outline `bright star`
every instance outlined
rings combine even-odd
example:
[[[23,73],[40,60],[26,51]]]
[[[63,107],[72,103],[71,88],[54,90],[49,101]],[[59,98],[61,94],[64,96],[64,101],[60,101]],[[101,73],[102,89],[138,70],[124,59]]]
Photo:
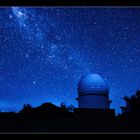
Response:
[[[12,10],[13,12],[17,18],[26,17],[26,14],[22,12],[20,8],[16,7],[13,7]]]
[[[13,18],[12,17],[12,15],[9,15],[9,19]]]

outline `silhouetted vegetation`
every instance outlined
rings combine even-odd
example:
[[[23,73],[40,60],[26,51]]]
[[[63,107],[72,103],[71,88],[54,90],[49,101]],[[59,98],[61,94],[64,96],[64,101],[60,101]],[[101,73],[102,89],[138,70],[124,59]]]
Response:
[[[32,113],[33,107],[31,105],[27,104],[26,103],[23,107],[23,109],[19,112],[22,113],[28,113],[26,114]]]
[[[122,111],[122,115],[126,116],[127,117],[140,117],[140,90],[136,90],[138,91],[133,95],[129,97],[128,96],[124,96],[123,99],[126,103],[126,107],[121,108],[124,109]]]
[[[76,108],[75,109],[73,105],[70,105],[66,106],[66,103],[62,102],[59,108],[58,106],[57,106],[51,103],[43,103],[42,105],[35,107],[30,106],[32,105],[26,104],[25,104],[21,110],[17,113],[11,112],[0,112],[0,132],[140,132],[140,90],[138,90],[135,94],[129,97],[128,96],[124,96],[123,100],[127,103],[125,107],[121,107],[122,109],[122,114],[118,116],[115,116],[115,113],[113,109],[80,109]]]

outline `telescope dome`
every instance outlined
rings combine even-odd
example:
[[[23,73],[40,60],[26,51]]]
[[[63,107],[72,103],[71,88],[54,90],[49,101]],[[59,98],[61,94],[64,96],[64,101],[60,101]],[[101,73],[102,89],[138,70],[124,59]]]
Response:
[[[78,87],[78,93],[79,95],[92,94],[108,94],[109,92],[109,88],[105,81],[104,81],[102,77],[97,74],[87,74],[89,75],[82,76],[82,77],[79,82]]]

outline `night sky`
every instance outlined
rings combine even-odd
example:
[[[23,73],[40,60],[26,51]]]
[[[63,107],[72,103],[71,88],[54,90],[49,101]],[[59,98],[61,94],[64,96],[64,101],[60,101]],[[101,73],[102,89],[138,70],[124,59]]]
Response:
[[[76,108],[78,104],[75,99],[77,96],[77,85],[79,80],[83,74],[96,73],[103,77],[110,87],[110,94],[109,96],[112,101],[111,108],[115,108],[117,112],[121,111],[119,107],[125,105],[125,103],[121,98],[125,95],[129,96],[135,93],[138,88],[140,88],[140,8],[108,8],[110,7],[102,8],[66,8],[44,7],[40,8],[30,7],[9,7],[7,8],[0,8],[0,111],[17,111],[22,108],[23,104],[28,103],[33,106],[37,106],[45,102],[51,102],[59,106],[63,101],[68,105],[73,104]]]

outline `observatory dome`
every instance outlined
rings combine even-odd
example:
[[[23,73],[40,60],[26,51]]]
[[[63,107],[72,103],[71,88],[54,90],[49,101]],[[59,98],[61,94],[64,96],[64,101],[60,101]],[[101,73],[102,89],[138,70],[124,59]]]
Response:
[[[78,86],[78,93],[79,95],[92,94],[108,94],[109,92],[109,88],[105,81],[102,79],[102,77],[97,74],[90,74],[83,76],[80,80]]]

